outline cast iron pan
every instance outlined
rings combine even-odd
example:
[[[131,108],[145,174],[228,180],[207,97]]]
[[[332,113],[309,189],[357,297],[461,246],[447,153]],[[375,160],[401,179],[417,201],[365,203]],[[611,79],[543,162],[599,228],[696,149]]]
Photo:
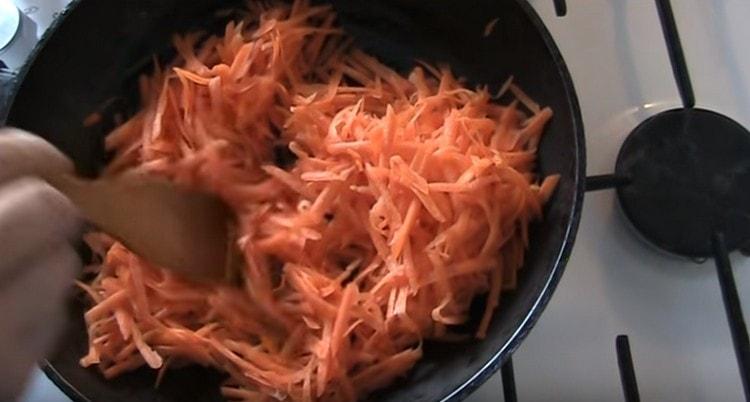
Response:
[[[560,173],[563,179],[546,210],[544,221],[532,227],[531,247],[516,290],[505,294],[485,341],[460,344],[426,344],[424,358],[408,377],[369,398],[378,401],[459,401],[482,384],[518,346],[542,312],[560,278],[574,240],[582,205],[585,164],[583,129],[579,107],[570,76],[560,53],[537,15],[524,0],[334,0],[345,29],[356,37],[360,46],[397,69],[408,69],[415,58],[447,63],[461,76],[496,89],[510,74],[539,103],[550,106],[556,112],[538,151],[541,174]],[[133,112],[137,107],[136,76],[150,68],[153,54],[170,59],[169,38],[174,32],[221,28],[232,14],[216,14],[217,7],[226,8],[234,3],[211,0],[129,0],[115,1],[75,0],[36,49],[7,94],[6,110],[0,109],[0,122],[7,113],[7,123],[40,134],[74,159],[82,173],[93,175],[107,161],[101,145],[103,135],[113,127],[111,117],[114,112]],[[42,366],[49,377],[75,401],[144,402],[221,401],[217,386],[223,376],[211,370],[196,367],[168,372],[159,388],[154,388],[155,373],[144,369],[106,382],[95,369],[83,369],[77,364],[87,345],[82,318],[84,304],[77,298],[71,302],[70,318],[57,350]],[[82,128],[83,118],[106,102],[105,122],[95,127]],[[496,17],[501,18],[489,38],[482,35],[485,25]]]

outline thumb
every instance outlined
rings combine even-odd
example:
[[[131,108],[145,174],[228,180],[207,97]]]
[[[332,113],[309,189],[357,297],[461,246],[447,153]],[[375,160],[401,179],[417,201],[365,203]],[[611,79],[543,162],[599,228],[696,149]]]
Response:
[[[5,127],[0,129],[0,183],[24,176],[35,176],[44,177],[51,174],[74,173],[74,164],[69,158],[51,144],[40,137],[16,128]]]

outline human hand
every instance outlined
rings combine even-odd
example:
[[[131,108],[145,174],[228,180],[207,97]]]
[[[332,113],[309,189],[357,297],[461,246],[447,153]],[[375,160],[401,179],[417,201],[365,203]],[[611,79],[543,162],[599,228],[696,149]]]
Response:
[[[10,401],[19,396],[35,363],[44,356],[53,341],[64,318],[64,299],[73,279],[80,268],[79,258],[71,243],[80,235],[81,222],[78,212],[68,199],[38,177],[52,173],[73,172],[73,163],[53,146],[40,138],[16,129],[2,128],[0,132],[0,318],[0,396],[1,401]]]

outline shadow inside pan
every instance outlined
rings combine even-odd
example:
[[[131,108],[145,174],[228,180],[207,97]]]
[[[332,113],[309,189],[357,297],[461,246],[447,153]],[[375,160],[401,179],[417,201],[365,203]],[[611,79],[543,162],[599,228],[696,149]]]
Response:
[[[580,214],[584,165],[583,134],[578,105],[567,70],[550,37],[531,7],[523,0],[475,0],[471,5],[453,0],[334,0],[346,30],[355,36],[360,46],[396,69],[407,70],[416,58],[449,64],[458,75],[496,89],[510,76],[537,102],[551,107],[555,113],[539,149],[540,174],[560,173],[562,177],[559,187],[546,209],[544,221],[533,225],[526,262],[515,291],[505,293],[485,341],[456,344],[426,344],[424,358],[407,377],[369,399],[380,401],[434,401],[446,399],[460,400],[484,381],[519,344],[542,311],[560,277],[571,248]],[[135,0],[112,2],[77,0],[40,49],[20,85],[7,122],[40,134],[73,157],[82,173],[95,174],[106,162],[107,157],[102,150],[102,137],[114,126],[112,118],[115,112],[132,113],[137,107],[136,76],[149,69],[153,53],[169,59],[169,36],[199,27],[211,29],[223,26],[230,15],[215,16],[216,1],[208,0]],[[86,352],[87,339],[82,319],[84,304],[77,298],[71,302],[69,323],[56,353],[45,364],[45,372],[69,395],[77,401],[136,402],[221,401],[217,386],[223,377],[215,371],[196,367],[169,371],[160,386],[155,389],[155,372],[143,369],[106,382],[96,369],[82,369],[77,362]],[[83,129],[82,119],[105,104],[103,124]],[[495,18],[500,18],[490,36],[483,37],[484,27]]]

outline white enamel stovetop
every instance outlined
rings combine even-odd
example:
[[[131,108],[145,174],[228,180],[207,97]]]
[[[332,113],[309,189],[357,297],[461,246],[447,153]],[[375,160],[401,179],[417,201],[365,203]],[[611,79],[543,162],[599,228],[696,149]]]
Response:
[[[616,334],[629,334],[642,401],[740,401],[742,391],[715,271],[710,261],[701,265],[670,257],[648,247],[634,236],[619,212],[613,190],[587,194],[581,225],[574,251],[558,289],[542,317],[514,357],[519,401],[623,401],[614,346]],[[551,0],[530,0],[554,36],[571,70],[583,111],[587,135],[588,174],[611,173],[618,150],[627,133],[646,117],[679,104],[654,4],[652,0],[568,0],[569,16],[555,18]],[[746,0],[672,0],[699,106],[720,111],[750,127],[750,2]],[[69,401],[39,373],[34,377],[24,402],[56,402]],[[750,259],[734,254],[732,260],[747,319],[750,311]],[[42,29],[65,0],[15,0],[24,7],[39,6],[35,19]],[[503,398],[499,373],[468,399],[472,402],[499,401]]]

